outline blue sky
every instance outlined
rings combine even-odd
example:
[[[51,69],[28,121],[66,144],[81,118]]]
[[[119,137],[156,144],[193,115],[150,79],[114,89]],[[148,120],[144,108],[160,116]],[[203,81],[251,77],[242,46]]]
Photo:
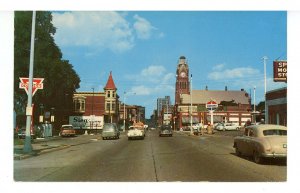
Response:
[[[264,70],[262,57],[267,55],[267,91],[285,86],[286,83],[273,83],[273,59],[287,60],[287,12],[269,11],[262,12],[256,11],[218,11],[214,12],[206,11],[139,11],[115,12],[103,11],[93,12],[89,11],[79,12],[53,12],[53,23],[57,30],[54,38],[56,43],[61,49],[64,59],[68,59],[81,78],[80,91],[92,91],[92,87],[102,92],[111,70],[121,100],[123,101],[124,91],[137,94],[127,94],[126,103],[146,106],[146,117],[150,117],[156,106],[156,99],[170,96],[173,104],[175,89],[175,76],[178,59],[183,55],[187,58],[190,70],[193,75],[193,90],[203,90],[207,84],[209,90],[222,90],[227,86],[229,90],[239,90],[243,88],[248,92],[253,92],[253,88],[256,87],[256,102],[264,101]]]

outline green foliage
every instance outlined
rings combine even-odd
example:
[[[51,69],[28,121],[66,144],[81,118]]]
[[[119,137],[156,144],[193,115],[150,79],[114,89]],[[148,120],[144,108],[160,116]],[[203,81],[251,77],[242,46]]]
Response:
[[[37,12],[36,17],[35,45],[34,62],[34,69],[33,74],[34,78],[44,78],[44,89],[37,91],[33,98],[33,103],[37,107],[42,103],[44,106],[44,110],[49,111],[53,106],[57,115],[63,116],[71,110],[72,106],[72,94],[79,87],[80,79],[79,77],[68,60],[63,60],[61,51],[54,41],[54,36],[56,29],[51,22],[52,22],[52,16],[51,12],[43,12]],[[32,12],[26,11],[15,11],[14,38],[15,42],[14,47],[14,108],[17,114],[24,114],[25,108],[27,104],[27,95],[25,91],[19,88],[19,77],[28,77],[29,71],[30,44],[31,38],[32,16]],[[39,108],[36,109],[35,115],[39,113]]]
[[[256,110],[262,112],[265,108],[265,103],[266,102],[262,101],[256,106]]]
[[[225,106],[238,106],[238,104],[233,100],[231,101],[222,101],[221,100],[220,105]]]

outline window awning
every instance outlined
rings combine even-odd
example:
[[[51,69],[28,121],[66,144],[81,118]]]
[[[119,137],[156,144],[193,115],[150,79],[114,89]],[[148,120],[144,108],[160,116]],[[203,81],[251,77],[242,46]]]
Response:
[[[190,123],[190,117],[188,116],[184,116],[186,117],[182,117],[182,123]],[[194,124],[199,123],[199,118],[198,117],[194,117],[193,115],[192,119],[192,123]]]
[[[216,115],[212,117],[214,118],[213,119],[214,123],[219,122],[223,122],[223,117],[221,116]],[[211,122],[211,117],[209,116],[208,115],[206,120],[209,122]]]

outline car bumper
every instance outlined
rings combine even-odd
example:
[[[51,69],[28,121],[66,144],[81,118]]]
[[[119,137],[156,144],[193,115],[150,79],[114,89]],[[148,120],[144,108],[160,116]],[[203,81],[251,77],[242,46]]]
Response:
[[[102,137],[117,137],[117,134],[115,133],[102,133]]]
[[[262,153],[261,156],[267,158],[286,158],[287,156],[287,154],[283,153]]]

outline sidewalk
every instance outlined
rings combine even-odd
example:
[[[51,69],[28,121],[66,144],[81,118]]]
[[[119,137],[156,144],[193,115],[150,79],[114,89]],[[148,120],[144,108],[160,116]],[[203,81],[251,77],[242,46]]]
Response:
[[[24,145],[14,145],[14,160],[20,160],[50,152],[59,150],[67,148],[72,146],[77,145],[84,143],[89,143],[91,139],[92,140],[98,140],[99,136],[100,135],[79,135],[75,138],[68,138],[71,140],[62,140],[62,138],[58,136],[56,136],[48,138],[40,138],[34,139],[31,143],[33,151],[32,152],[27,154],[23,152]],[[79,140],[75,140],[78,138],[86,138],[88,141],[83,142]]]

